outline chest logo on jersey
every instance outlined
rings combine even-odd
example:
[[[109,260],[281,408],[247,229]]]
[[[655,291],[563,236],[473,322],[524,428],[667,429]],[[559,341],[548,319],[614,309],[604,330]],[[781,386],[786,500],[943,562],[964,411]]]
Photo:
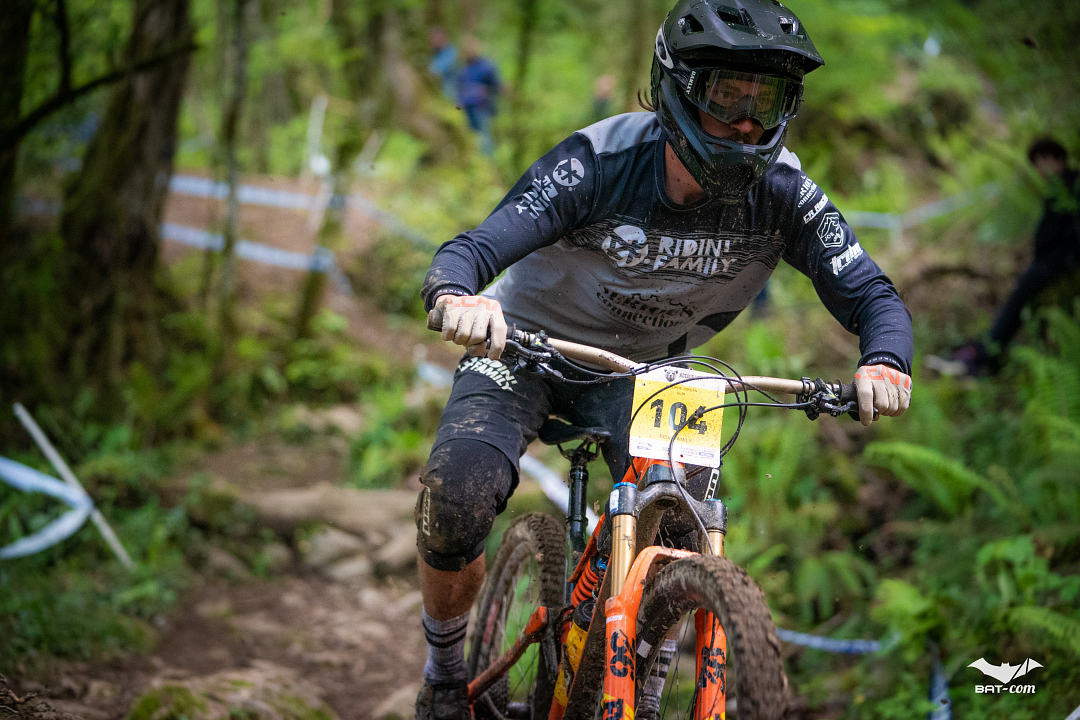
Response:
[[[682,303],[671,299],[664,300],[654,295],[646,295],[641,293],[623,294],[611,289],[602,287],[597,297],[612,315],[629,323],[650,328],[668,328],[677,326],[690,320],[694,315],[693,309]]]
[[[836,248],[841,246],[844,241],[843,232],[841,227],[839,214],[835,212],[829,212],[822,217],[817,232],[819,238],[825,248]]]
[[[558,163],[552,173],[554,181],[565,187],[573,187],[580,183],[584,178],[584,169],[582,163],[576,158],[572,158]]]
[[[661,236],[650,240],[643,229],[630,225],[621,225],[613,229],[614,236],[606,235],[599,246],[619,268],[634,268],[638,272],[669,271],[706,276],[731,273],[734,260],[731,254],[733,238],[702,238]],[[734,238],[734,242],[739,242],[742,238]]]

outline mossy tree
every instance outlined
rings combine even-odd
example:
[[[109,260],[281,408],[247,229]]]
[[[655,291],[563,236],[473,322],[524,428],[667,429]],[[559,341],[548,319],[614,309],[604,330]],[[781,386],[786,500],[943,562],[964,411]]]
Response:
[[[154,367],[163,359],[158,327],[162,299],[158,287],[159,230],[177,140],[177,119],[191,53],[181,51],[165,62],[125,79],[113,88],[100,126],[87,151],[82,169],[67,188],[61,223],[65,249],[64,282],[62,286],[71,313],[70,330],[61,356],[71,382],[99,387],[108,396],[117,397],[126,365],[137,358]],[[188,0],[137,0],[124,62],[129,66],[193,43]]]

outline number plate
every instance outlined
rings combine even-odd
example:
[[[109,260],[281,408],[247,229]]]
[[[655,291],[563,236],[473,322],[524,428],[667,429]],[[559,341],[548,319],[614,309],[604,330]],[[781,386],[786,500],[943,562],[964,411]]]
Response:
[[[724,404],[725,381],[714,374],[672,367],[664,367],[636,377],[633,407],[638,413],[630,430],[629,453],[636,457],[669,460],[668,450],[674,428],[683,423],[694,411]],[[720,465],[722,410],[713,410],[679,432],[673,451],[675,461],[716,468]],[[698,378],[676,385],[670,383],[690,378]]]

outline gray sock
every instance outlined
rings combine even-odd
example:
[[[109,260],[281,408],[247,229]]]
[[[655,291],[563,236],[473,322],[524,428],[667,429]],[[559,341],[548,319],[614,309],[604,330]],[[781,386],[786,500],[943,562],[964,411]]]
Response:
[[[469,612],[448,620],[440,621],[432,618],[422,610],[422,619],[428,651],[424,672],[425,681],[429,684],[468,681],[468,672],[464,657],[464,648]]]
[[[659,717],[661,695],[664,687],[671,660],[677,649],[677,642],[671,638],[666,638],[663,643],[651,670],[650,674],[646,681],[643,694],[637,708],[637,715],[642,720],[651,720]]]

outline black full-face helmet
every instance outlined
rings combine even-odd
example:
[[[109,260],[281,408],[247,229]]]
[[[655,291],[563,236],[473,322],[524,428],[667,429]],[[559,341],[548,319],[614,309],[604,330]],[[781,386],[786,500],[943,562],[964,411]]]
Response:
[[[675,153],[708,196],[730,204],[740,202],[754,184],[777,159],[783,147],[788,121],[795,117],[802,98],[802,76],[824,64],[797,16],[777,0],[681,0],[670,12],[657,34],[652,67],[651,97],[667,140]],[[699,110],[726,124],[748,116],[765,128],[758,145],[714,137],[701,128]]]

